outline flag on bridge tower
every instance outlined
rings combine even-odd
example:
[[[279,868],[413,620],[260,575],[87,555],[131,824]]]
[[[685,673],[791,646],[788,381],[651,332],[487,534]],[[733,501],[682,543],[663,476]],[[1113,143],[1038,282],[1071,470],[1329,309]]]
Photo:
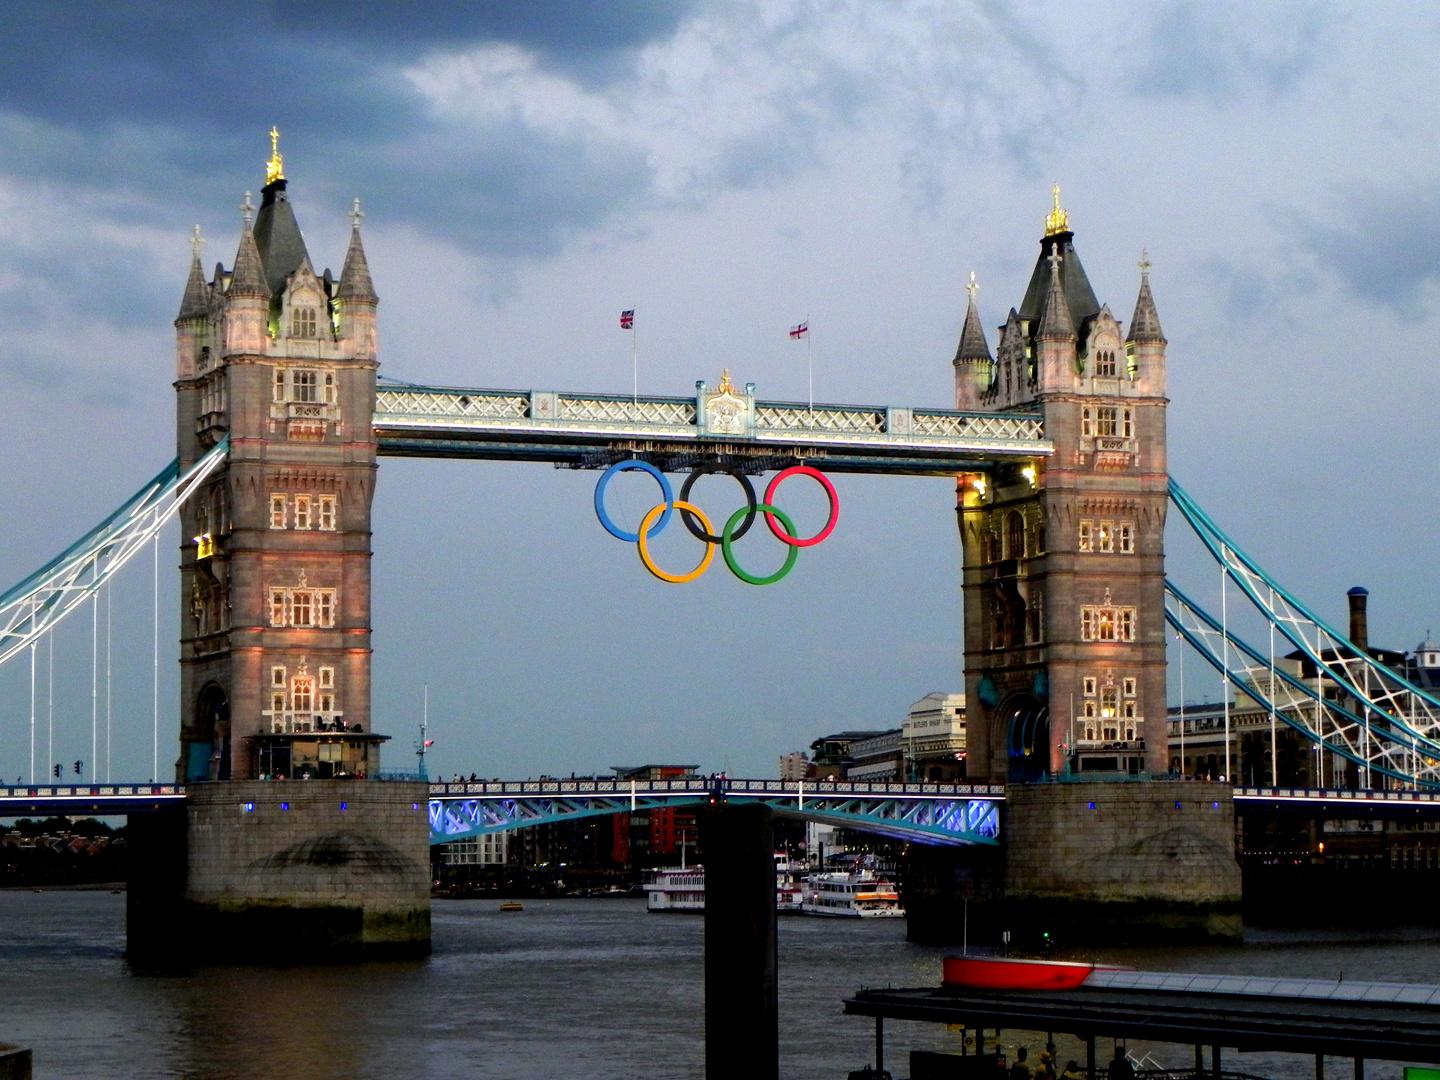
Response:
[[[808,320],[798,325],[794,326],[789,332],[789,337],[793,339],[799,339],[809,334]]]
[[[634,330],[634,309],[623,310],[620,315],[620,328],[626,330]]]

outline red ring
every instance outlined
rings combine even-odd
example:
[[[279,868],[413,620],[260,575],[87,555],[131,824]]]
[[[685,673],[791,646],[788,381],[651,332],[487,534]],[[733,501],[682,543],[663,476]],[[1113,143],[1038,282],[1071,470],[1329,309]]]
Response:
[[[764,511],[768,526],[774,535],[783,542],[795,547],[809,547],[824,541],[831,533],[838,522],[838,496],[832,484],[822,472],[812,467],[800,465],[788,468],[777,474],[766,488],[763,503],[774,506],[774,493],[782,481],[794,474],[808,475],[817,480],[826,491],[830,504],[830,512],[828,522],[821,532],[809,539],[798,539],[791,536],[778,524],[774,515]]]

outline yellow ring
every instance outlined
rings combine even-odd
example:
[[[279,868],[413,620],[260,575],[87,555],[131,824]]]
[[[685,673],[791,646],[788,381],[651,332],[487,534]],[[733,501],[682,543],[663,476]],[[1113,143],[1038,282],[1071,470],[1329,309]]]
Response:
[[[646,514],[639,527],[637,546],[642,564],[655,576],[665,582],[680,584],[694,581],[705,573],[714,557],[716,544],[707,541],[705,554],[696,569],[686,575],[673,575],[658,568],[650,558],[647,545],[647,536],[656,519],[670,507],[691,513],[699,520],[705,533],[713,533],[713,526],[703,511],[696,505],[683,501],[676,501],[669,504],[663,503],[656,505]]]

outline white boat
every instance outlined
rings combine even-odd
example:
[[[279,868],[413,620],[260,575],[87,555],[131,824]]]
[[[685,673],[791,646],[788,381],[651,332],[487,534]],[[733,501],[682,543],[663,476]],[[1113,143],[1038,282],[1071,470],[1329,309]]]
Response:
[[[652,871],[645,883],[647,895],[647,912],[703,912],[705,908],[705,878],[703,865],[690,867],[666,868]]]
[[[703,913],[705,909],[705,871],[702,865],[658,869],[651,872],[644,883],[647,897],[647,912],[690,912]],[[805,889],[797,880],[796,869],[783,853],[776,855],[776,913],[800,913]]]
[[[862,870],[857,872],[843,872],[812,874],[807,879],[802,908],[804,914],[834,917],[861,918],[899,918],[905,915],[894,883],[870,870]]]

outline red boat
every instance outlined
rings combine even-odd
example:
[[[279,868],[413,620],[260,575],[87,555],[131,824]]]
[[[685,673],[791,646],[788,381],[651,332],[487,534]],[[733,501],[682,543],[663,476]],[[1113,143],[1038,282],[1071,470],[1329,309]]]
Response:
[[[1091,963],[961,956],[943,958],[942,985],[982,989],[1027,990],[1061,990],[1078,988],[1097,966]]]

